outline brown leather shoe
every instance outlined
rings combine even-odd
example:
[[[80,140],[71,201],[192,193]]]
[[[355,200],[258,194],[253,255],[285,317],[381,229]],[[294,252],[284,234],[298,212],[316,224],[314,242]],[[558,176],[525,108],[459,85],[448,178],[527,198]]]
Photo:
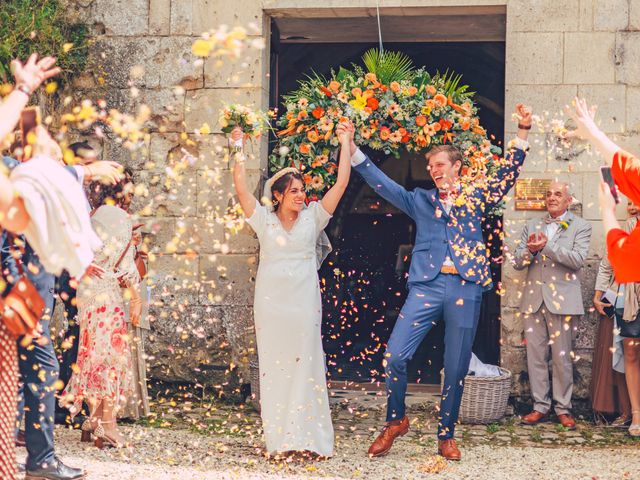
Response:
[[[409,429],[409,421],[406,415],[401,419],[392,421],[387,423],[380,434],[371,445],[368,451],[369,458],[382,456],[388,453],[392,446],[394,441],[397,437],[405,435]]]
[[[548,417],[548,414],[544,414],[535,410],[530,413],[526,415],[521,418],[522,423],[529,425],[534,425],[543,421],[546,421]]]
[[[438,453],[446,459],[452,461],[461,461],[461,453],[457,446],[455,439],[451,438],[452,439],[438,440]]]
[[[575,430],[576,428],[576,423],[573,417],[569,414],[561,414],[559,415],[558,416],[558,420],[560,424],[564,427],[569,430]]]

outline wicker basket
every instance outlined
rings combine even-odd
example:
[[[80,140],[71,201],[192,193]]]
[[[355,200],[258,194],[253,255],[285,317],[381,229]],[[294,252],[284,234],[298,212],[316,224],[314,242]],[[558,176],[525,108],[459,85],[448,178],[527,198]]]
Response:
[[[511,379],[512,375],[510,371],[499,367],[501,372],[501,376],[491,377],[479,377],[468,374],[465,378],[465,385],[459,415],[459,421],[464,423],[477,424],[488,424],[499,420],[505,415],[509,396],[511,388]],[[443,386],[444,380],[444,372],[441,370],[441,387]]]

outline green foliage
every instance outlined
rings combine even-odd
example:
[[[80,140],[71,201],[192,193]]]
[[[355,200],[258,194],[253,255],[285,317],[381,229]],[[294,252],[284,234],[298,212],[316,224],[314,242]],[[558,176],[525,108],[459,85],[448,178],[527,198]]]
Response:
[[[31,54],[36,52],[43,56],[50,55],[58,58],[57,65],[61,67],[62,73],[56,80],[63,84],[83,69],[87,60],[87,38],[88,30],[85,25],[69,23],[62,0],[0,0],[0,82],[10,80],[10,63],[15,57],[25,62]],[[64,44],[74,44],[71,48],[65,53]]]
[[[368,72],[375,73],[378,80],[384,84],[388,84],[394,81],[399,82],[408,79],[413,70],[413,64],[410,58],[405,53],[394,51],[381,51],[375,48],[367,51],[363,56],[363,62],[367,68]]]

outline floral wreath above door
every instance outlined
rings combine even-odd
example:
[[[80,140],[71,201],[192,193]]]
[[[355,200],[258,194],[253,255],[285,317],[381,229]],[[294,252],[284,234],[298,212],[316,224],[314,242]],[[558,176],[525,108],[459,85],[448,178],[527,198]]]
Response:
[[[327,79],[315,74],[300,82],[298,89],[282,97],[286,110],[277,120],[277,142],[269,157],[269,168],[272,173],[285,167],[294,166],[301,170],[305,179],[306,188],[311,200],[320,198],[325,190],[335,182],[337,166],[336,161],[339,141],[334,131],[338,123],[347,119],[355,123],[355,143],[398,157],[403,151],[412,152],[427,151],[431,146],[449,144],[459,148],[464,154],[465,160],[462,173],[470,182],[482,181],[495,167],[502,150],[490,142],[477,117],[478,108],[467,85],[460,85],[461,76],[449,73],[431,75],[423,68],[416,69],[409,58],[401,52],[383,52],[373,48],[362,57],[365,68],[355,64],[351,69],[341,68]]]

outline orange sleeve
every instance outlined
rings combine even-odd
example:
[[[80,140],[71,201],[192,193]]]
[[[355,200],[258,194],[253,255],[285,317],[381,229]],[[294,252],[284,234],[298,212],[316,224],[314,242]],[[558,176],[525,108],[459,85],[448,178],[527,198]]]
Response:
[[[609,260],[613,268],[616,280],[620,283],[640,282],[640,229],[634,229],[630,234],[621,229],[611,229],[607,235],[607,248]]]
[[[620,150],[614,154],[612,166],[612,174],[618,189],[636,205],[640,204],[640,160],[624,150]]]

